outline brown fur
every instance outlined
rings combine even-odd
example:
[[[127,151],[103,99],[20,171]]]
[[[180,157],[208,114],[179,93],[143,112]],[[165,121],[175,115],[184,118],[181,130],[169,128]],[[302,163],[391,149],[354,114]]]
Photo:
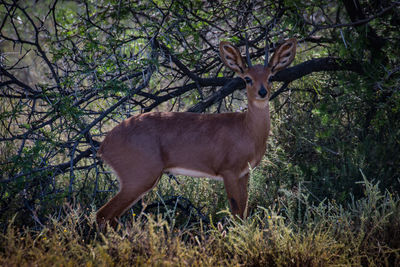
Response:
[[[266,149],[266,143],[270,128],[269,99],[271,84],[267,81],[271,75],[290,64],[294,57],[295,49],[295,40],[291,39],[283,44],[291,50],[279,48],[273,57],[268,68],[258,65],[248,69],[244,64],[238,49],[228,42],[221,42],[220,49],[222,60],[242,78],[247,77],[252,78],[252,84],[247,86],[248,106],[248,112],[239,113],[205,114],[164,112],[160,113],[147,113],[134,116],[117,125],[106,137],[102,143],[98,153],[105,162],[111,166],[118,176],[120,184],[120,190],[117,195],[102,207],[97,214],[97,220],[102,227],[107,222],[115,225],[119,216],[139,199],[145,193],[155,186],[163,172],[174,170],[178,168],[188,170],[208,176],[223,179],[226,190],[231,207],[232,213],[244,217],[247,203],[248,165],[255,167],[260,161]],[[267,89],[268,93],[263,99],[258,93],[262,85]],[[288,60],[288,52],[292,54]]]

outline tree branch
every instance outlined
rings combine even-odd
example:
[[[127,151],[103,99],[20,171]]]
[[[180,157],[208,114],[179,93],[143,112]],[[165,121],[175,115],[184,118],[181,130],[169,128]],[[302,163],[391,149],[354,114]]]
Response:
[[[345,62],[339,59],[330,57],[318,58],[307,61],[279,72],[274,76],[272,80],[275,81],[283,82],[288,85],[292,81],[299,79],[314,72],[329,71],[345,71],[345,70],[363,74],[363,71],[360,63],[356,62]],[[240,78],[229,79],[224,86],[207,99],[194,105],[187,110],[189,112],[204,112],[209,107],[236,91],[245,88],[245,82]],[[285,90],[281,90],[273,95],[270,100],[275,98]]]

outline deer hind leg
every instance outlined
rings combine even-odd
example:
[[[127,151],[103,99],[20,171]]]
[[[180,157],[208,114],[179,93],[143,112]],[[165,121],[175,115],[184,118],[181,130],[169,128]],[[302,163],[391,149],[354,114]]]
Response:
[[[228,175],[224,176],[224,183],[232,214],[238,216],[243,219],[247,217],[247,210],[248,192],[247,190],[249,175],[247,174],[239,178],[232,175]]]
[[[118,222],[117,220],[122,214],[139,200],[142,196],[153,188],[157,183],[162,173],[162,167],[157,164],[153,164],[149,167],[149,162],[144,163],[141,159],[140,163],[132,161],[124,166],[120,164],[115,164],[118,166],[112,166],[118,176],[120,184],[120,191],[97,212],[96,219],[101,229],[103,229],[108,221],[111,226],[115,228]]]

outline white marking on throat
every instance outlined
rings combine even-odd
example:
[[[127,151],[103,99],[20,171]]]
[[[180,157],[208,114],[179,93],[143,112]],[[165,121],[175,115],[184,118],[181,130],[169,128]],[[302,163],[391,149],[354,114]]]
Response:
[[[253,100],[252,103],[255,107],[262,109],[264,109],[269,106],[269,100],[255,99],[257,100]]]

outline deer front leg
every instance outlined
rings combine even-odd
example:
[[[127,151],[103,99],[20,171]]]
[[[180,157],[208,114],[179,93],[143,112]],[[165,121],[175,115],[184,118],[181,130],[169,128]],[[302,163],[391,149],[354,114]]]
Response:
[[[249,175],[247,174],[239,178],[233,175],[224,175],[224,183],[231,209],[233,215],[237,215],[243,219],[247,217],[247,206],[248,194],[247,190]]]

